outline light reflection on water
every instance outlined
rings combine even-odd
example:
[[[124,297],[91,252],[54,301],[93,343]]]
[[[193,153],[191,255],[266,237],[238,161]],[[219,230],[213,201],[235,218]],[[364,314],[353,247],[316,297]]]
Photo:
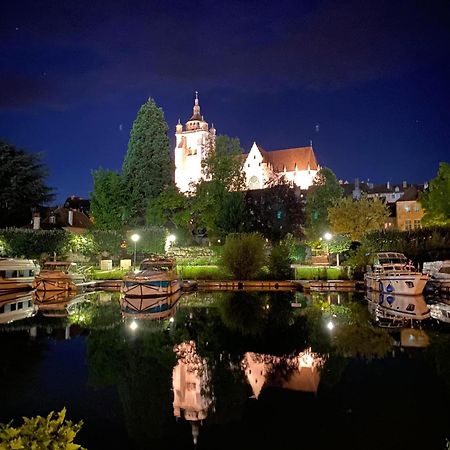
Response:
[[[359,448],[364,435],[359,428],[359,419],[348,412],[357,408],[360,414],[370,416],[380,405],[374,406],[373,389],[384,403],[394,394],[403,399],[408,407],[397,404],[398,414],[420,414],[421,408],[430,407],[428,396],[417,397],[417,391],[438,389],[441,402],[437,407],[439,418],[435,421],[433,437],[426,438],[427,448],[444,448],[447,432],[450,370],[448,300],[407,296],[346,293],[295,293],[195,292],[188,295],[149,299],[128,299],[115,292],[90,292],[78,295],[37,297],[35,293],[23,293],[0,298],[0,339],[29,353],[31,346],[23,341],[25,333],[34,345],[46,346],[46,352],[64,352],[61,342],[74,340],[74,345],[80,346],[83,357],[59,362],[70,378],[71,366],[86,370],[78,395],[90,405],[83,407],[74,402],[65,405],[85,419],[85,442],[79,441],[89,448],[106,448],[91,423],[104,414],[103,402],[112,404],[104,428],[116,429],[117,436],[110,432],[109,449],[120,442],[130,448],[167,448],[187,448],[195,444],[203,448],[224,448],[237,438],[249,443],[278,442],[277,432],[268,426],[260,435],[254,436],[255,417],[264,422],[263,413],[277,424],[282,417],[286,425],[301,419],[316,437],[307,437],[319,447],[345,441],[348,448]],[[28,409],[18,381],[10,397],[0,409],[0,421],[34,413],[32,408]],[[47,353],[32,356],[26,369],[32,374],[38,392],[43,392]],[[12,373],[4,374],[14,386],[14,372],[19,355],[11,351],[3,357]],[[333,440],[323,431],[320,416],[334,413]],[[57,406],[43,397],[39,404],[39,414],[45,414]],[[410,448],[418,448],[425,442],[404,437]],[[315,413],[308,416],[298,412],[298,401]],[[119,403],[113,401],[107,386],[114,386]],[[99,404],[88,402],[94,390],[101,400]],[[282,441],[292,445],[296,439],[285,436]],[[407,403],[409,398],[415,398],[415,407]],[[63,384],[61,396],[67,395]]]

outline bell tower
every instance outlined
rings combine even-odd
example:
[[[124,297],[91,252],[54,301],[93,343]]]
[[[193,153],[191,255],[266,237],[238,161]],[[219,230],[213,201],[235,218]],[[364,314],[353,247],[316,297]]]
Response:
[[[180,119],[177,124],[175,135],[176,139],[175,150],[175,182],[180,191],[184,193],[192,192],[194,189],[194,184],[199,182],[204,176],[202,169],[202,161],[206,158],[209,151],[214,149],[216,131],[213,126],[208,129],[208,124],[204,119],[200,112],[200,108],[198,95],[196,91],[192,115],[183,128]]]

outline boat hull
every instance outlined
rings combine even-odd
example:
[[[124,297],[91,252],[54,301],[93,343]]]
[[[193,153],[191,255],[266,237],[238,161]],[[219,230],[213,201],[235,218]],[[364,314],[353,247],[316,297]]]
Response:
[[[0,278],[0,291],[21,290],[27,290],[32,289],[32,285],[33,283],[34,277],[22,277],[20,278]]]
[[[136,298],[147,297],[154,297],[172,295],[180,291],[182,287],[181,283],[179,279],[163,280],[165,279],[133,279],[125,278],[121,290],[128,297]]]
[[[387,294],[410,295],[421,295],[428,280],[428,275],[409,273],[407,274],[388,274],[384,275],[374,274],[365,274],[365,283],[367,289]]]
[[[52,291],[69,291],[76,290],[77,288],[74,282],[69,278],[52,278],[36,277],[32,287],[38,291],[45,291],[43,292]]]

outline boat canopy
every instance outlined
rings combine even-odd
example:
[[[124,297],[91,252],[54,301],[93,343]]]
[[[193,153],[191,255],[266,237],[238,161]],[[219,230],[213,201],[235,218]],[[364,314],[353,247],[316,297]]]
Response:
[[[377,253],[374,258],[374,265],[393,264],[405,264],[407,261],[407,259],[403,253],[389,252],[384,252],[380,253]]]

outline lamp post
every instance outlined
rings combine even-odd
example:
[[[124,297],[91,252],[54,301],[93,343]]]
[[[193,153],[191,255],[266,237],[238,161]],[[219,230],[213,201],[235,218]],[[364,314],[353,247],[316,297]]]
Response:
[[[134,243],[134,267],[136,267],[136,258],[137,242],[140,238],[140,235],[137,234],[133,234],[131,237],[131,239]]]
[[[165,244],[165,252],[167,252],[173,244],[174,241],[175,243],[176,237],[176,236],[172,234],[168,236],[167,236]]]
[[[325,241],[326,244],[326,248],[327,260],[329,263],[329,242],[332,238],[332,234],[328,232],[326,232],[323,237]]]

